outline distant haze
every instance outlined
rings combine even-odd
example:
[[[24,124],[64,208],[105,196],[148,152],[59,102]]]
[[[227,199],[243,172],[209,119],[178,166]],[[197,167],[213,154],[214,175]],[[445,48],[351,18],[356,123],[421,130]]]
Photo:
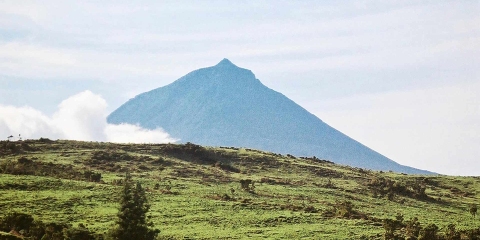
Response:
[[[52,118],[62,101],[87,90],[102,97],[107,103],[105,115],[140,93],[169,84],[191,70],[213,65],[226,56],[238,65],[254,71],[257,78],[270,88],[282,93],[335,128],[392,159],[402,164],[446,174],[480,175],[480,72],[480,1],[474,1],[253,1],[249,0],[234,4],[230,1],[64,1],[58,0],[30,1],[0,0],[0,105],[5,109],[34,109],[44,117]]]

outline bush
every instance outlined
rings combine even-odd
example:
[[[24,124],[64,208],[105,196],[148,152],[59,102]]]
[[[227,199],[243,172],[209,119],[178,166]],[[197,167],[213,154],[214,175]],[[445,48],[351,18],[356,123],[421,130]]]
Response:
[[[412,239],[417,239],[419,235],[421,229],[421,225],[417,218],[415,216],[414,218],[406,222],[406,234],[407,238]]]
[[[215,163],[215,167],[219,168],[223,170],[231,172],[240,173],[240,170],[237,168],[229,164],[226,164],[218,161]]]
[[[461,236],[460,232],[457,231],[456,228],[455,224],[449,224],[447,227],[445,235],[445,239],[448,240],[461,240]]]
[[[420,223],[416,217],[408,221],[403,222],[403,216],[399,214],[395,219],[383,219],[383,225],[385,232],[384,239],[393,240],[399,239],[412,240],[449,240],[472,239],[480,239],[480,229],[461,230],[461,231],[456,230],[456,226],[453,224],[446,225],[444,234],[439,233],[439,228],[436,224],[431,224],[423,228],[422,228]]]
[[[100,182],[101,180],[101,173],[94,172],[89,170],[88,170],[84,172],[84,175],[85,179],[86,179],[93,182]]]
[[[101,174],[92,171],[88,171],[82,172],[74,169],[73,165],[69,165],[48,163],[37,161],[33,161],[25,157],[21,157],[16,161],[7,160],[0,162],[0,173],[18,175],[50,176],[53,177],[68,179],[84,180],[98,182],[101,180]]]
[[[437,233],[438,231],[438,227],[434,224],[430,224],[420,231],[420,235],[418,239],[421,240],[434,240],[438,239]]]
[[[319,211],[313,206],[306,206],[304,209],[305,212],[308,213],[316,213]]]
[[[93,234],[86,228],[73,228],[69,225],[64,223],[54,223],[44,224],[43,222],[35,220],[31,215],[22,213],[13,212],[8,214],[0,220],[0,231],[14,233],[20,236],[19,238],[12,235],[0,235],[0,240],[5,239],[28,239],[35,240],[39,239],[44,240],[94,240],[95,238]],[[102,239],[101,234],[98,238]]]
[[[95,237],[88,229],[81,227],[77,228],[70,228],[64,229],[63,233],[64,237],[65,240],[95,240]]]
[[[425,193],[426,189],[426,185],[420,181],[406,182],[400,182],[390,179],[382,177],[374,177],[366,184],[372,192],[374,196],[386,196],[389,200],[393,201],[395,196],[395,195],[399,195],[413,198],[418,199],[427,200],[431,199]]]
[[[475,218],[477,211],[477,207],[476,205],[472,205],[469,210],[470,214],[474,217],[472,218]]]
[[[22,238],[11,234],[5,233],[0,232],[0,240],[22,240]]]
[[[2,143],[0,146],[0,156],[3,155],[13,154],[17,154],[21,152],[21,146],[18,145],[14,142],[6,141],[2,141]]]
[[[354,207],[355,207],[353,203],[349,201],[341,201],[334,203],[331,208],[325,211],[323,215],[327,217],[337,217],[351,219],[366,219],[367,217],[366,215],[355,210],[354,211]]]
[[[49,139],[50,138],[45,138],[41,137],[39,140],[39,142],[46,143],[52,143],[55,142]]]
[[[33,224],[34,220],[32,216],[27,214],[14,212],[6,215],[0,222],[0,230],[6,232],[8,232],[12,230],[19,231],[24,230],[28,230]]]
[[[254,182],[250,179],[242,179],[240,180],[241,188],[242,189],[249,192],[253,192],[255,188]]]

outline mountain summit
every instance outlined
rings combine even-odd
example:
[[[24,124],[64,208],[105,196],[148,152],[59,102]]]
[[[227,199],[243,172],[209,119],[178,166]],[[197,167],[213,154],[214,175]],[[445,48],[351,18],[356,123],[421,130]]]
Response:
[[[215,66],[199,69],[189,73],[171,84],[139,95],[125,103],[108,117],[108,122],[115,124],[125,123],[138,124],[144,128],[153,129],[161,127],[173,137],[179,139],[183,142],[192,142],[203,145],[218,146],[232,146],[253,148],[286,154],[292,154],[302,156],[315,156],[342,164],[377,170],[392,170],[397,172],[427,174],[431,172],[425,171],[401,165],[372,150],[331,127],[315,116],[285,96],[263,85],[250,70],[238,67],[227,59],[223,59]]]
[[[225,58],[217,64],[216,67],[238,67],[231,62],[231,61],[226,58]]]

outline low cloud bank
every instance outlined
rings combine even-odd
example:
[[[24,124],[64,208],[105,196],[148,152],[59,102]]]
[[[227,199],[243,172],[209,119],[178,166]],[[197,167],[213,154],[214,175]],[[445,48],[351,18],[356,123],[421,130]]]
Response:
[[[87,141],[104,141],[122,143],[165,143],[177,141],[162,129],[158,128],[154,130],[144,129],[137,125],[125,124],[115,125],[106,123],[107,110],[107,102],[99,95],[95,94],[90,91],[84,91],[65,100],[60,103],[56,112],[50,117],[35,109],[27,106],[23,107],[19,107],[0,105],[0,139],[7,139],[8,136],[12,135],[16,137],[21,133],[22,138],[34,139],[44,137],[54,139],[63,139]]]

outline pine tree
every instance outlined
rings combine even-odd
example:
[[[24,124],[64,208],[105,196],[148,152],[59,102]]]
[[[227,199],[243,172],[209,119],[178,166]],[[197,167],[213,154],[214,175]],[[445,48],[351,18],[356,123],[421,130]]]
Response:
[[[140,240],[154,240],[160,231],[157,229],[153,229],[149,228],[154,224],[146,221],[146,214],[150,208],[146,196],[145,191],[139,182],[136,183],[135,188],[131,175],[127,172],[124,182],[117,222],[116,221],[117,226],[113,231],[111,237],[116,240],[129,240],[133,239]]]

